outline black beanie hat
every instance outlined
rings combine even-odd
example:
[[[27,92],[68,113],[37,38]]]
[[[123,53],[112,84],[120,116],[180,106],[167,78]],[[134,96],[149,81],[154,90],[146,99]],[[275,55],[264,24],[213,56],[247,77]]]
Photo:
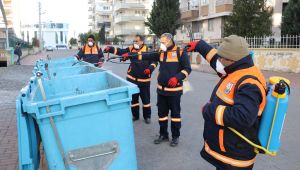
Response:
[[[90,38],[94,40],[95,42],[95,36],[91,34],[91,35],[88,36],[88,38]]]

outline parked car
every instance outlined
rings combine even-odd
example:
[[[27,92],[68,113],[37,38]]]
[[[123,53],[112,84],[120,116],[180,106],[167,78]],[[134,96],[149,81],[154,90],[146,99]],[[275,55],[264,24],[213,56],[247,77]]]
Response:
[[[52,51],[53,52],[54,51],[54,47],[52,46],[47,46],[45,47],[46,51]]]
[[[67,45],[56,45],[56,49],[58,50],[63,49],[68,49]]]

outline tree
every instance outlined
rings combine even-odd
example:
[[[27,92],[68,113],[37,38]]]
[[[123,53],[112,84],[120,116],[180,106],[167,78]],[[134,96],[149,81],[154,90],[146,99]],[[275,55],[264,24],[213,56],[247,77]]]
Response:
[[[118,44],[121,40],[116,36],[113,38],[113,43],[114,45]]]
[[[271,7],[267,7],[266,4],[266,0],[233,0],[233,4],[234,4],[232,13],[229,17],[225,19],[224,32],[224,36],[228,36],[232,34],[238,35],[243,37],[266,36],[271,35],[272,33],[271,28],[272,24],[272,20],[271,18],[272,14],[272,10]]]
[[[32,46],[37,47],[39,47],[40,44],[38,39],[36,38],[32,38]]]
[[[77,45],[77,39],[72,37],[69,41],[69,44],[72,45]]]
[[[82,45],[87,43],[87,34],[85,33],[80,33],[78,37],[81,44]]]
[[[98,33],[93,32],[90,30],[89,32],[85,33],[80,33],[78,37],[81,44],[82,45],[87,43],[88,36],[92,34],[93,34],[95,38],[95,42],[97,43],[97,41],[99,38]]]
[[[162,34],[167,32],[172,34],[173,35],[177,34],[176,33],[176,29],[177,29],[181,26],[181,22],[180,17],[181,19],[181,14],[179,8],[179,0],[154,0],[152,10],[150,13],[150,17],[147,18],[148,22],[145,22],[145,25],[149,27],[150,32],[155,34],[155,35],[159,37]]]
[[[289,2],[284,11],[283,14],[282,30],[282,34],[285,35],[289,34],[290,35],[299,35],[300,33],[300,0],[289,0]]]
[[[105,25],[103,24],[98,34],[99,38],[100,45],[101,44],[105,44],[106,38],[105,33],[106,35],[105,30]]]

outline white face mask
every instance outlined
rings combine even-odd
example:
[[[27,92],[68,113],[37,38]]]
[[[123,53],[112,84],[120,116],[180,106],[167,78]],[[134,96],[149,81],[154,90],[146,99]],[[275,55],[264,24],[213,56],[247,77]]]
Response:
[[[88,46],[92,47],[94,44],[93,42],[89,41],[88,44]]]
[[[161,43],[160,47],[162,51],[166,52],[167,50],[167,49],[166,45],[162,44]]]
[[[140,49],[140,46],[137,44],[133,44],[133,47],[136,49]]]
[[[217,59],[216,66],[216,71],[221,74],[224,75],[226,75],[227,74],[224,69],[225,68],[223,64],[218,60]]]

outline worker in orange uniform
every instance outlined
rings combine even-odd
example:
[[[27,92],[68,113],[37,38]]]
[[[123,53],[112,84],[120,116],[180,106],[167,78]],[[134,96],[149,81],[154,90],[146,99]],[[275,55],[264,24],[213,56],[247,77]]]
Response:
[[[104,56],[102,52],[101,48],[99,48],[95,41],[95,37],[92,34],[88,36],[87,44],[84,45],[79,51],[77,55],[76,54],[77,59],[82,60],[86,62],[91,63],[99,67],[102,67],[104,59]]]
[[[139,120],[139,109],[140,111],[139,97],[141,98],[143,105],[143,117],[146,124],[150,124],[151,122],[151,114],[150,91],[151,74],[155,69],[157,64],[156,62],[144,61],[140,61],[138,62],[131,62],[127,72],[127,80],[135,84],[139,87],[140,92],[132,96],[132,109],[133,121]],[[121,55],[130,52],[148,52],[149,48],[144,44],[145,39],[144,36],[140,35],[136,35],[132,45],[125,49],[115,48],[111,46],[106,47],[104,51],[105,52],[114,53],[112,54]]]
[[[204,128],[204,146],[201,152],[201,156],[219,170],[249,170],[253,168],[256,156],[257,155],[253,147],[231,131],[228,127],[232,127],[240,132],[246,137],[255,143],[259,143],[258,138],[258,134],[259,122],[261,115],[266,103],[266,82],[264,77],[260,70],[254,64],[249,52],[248,45],[245,39],[236,35],[232,35],[225,38],[218,49],[214,49],[203,40],[190,42],[188,46],[188,52],[197,51],[209,62],[211,67],[216,70],[221,79],[219,81],[213,91],[210,100],[203,106],[202,111],[203,117],[205,121]]]
[[[183,89],[183,80],[188,77],[191,71],[191,67],[189,57],[186,52],[181,48],[176,46],[171,33],[165,33],[161,35],[160,42],[161,43],[159,52],[155,53],[127,53],[123,55],[124,59],[128,59],[129,56],[133,56],[131,60],[141,61],[146,60],[158,62],[160,63],[159,72],[157,80],[158,81],[157,88],[157,103],[159,120],[160,130],[158,138],[154,140],[154,144],[159,144],[166,141],[169,141],[168,126],[169,115],[169,111],[171,111],[171,125],[172,139],[169,145],[173,147],[178,146],[180,133],[181,123],[181,106],[180,106]]]

